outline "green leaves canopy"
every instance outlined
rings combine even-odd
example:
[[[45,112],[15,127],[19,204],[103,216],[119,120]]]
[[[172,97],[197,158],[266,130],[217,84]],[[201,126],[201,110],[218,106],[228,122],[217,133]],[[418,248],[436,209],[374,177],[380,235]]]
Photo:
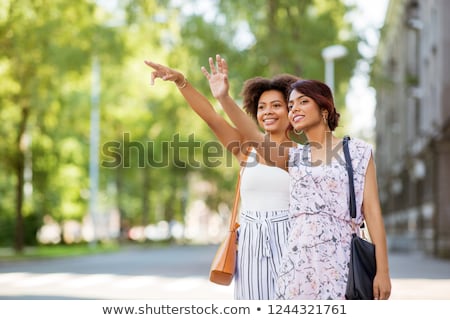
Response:
[[[31,241],[44,216],[48,215],[59,221],[84,218],[88,211],[89,187],[89,149],[92,58],[100,60],[101,92],[99,103],[101,120],[99,162],[115,160],[119,165],[111,167],[103,165],[100,169],[100,207],[103,212],[119,207],[122,219],[134,224],[145,224],[163,219],[183,220],[189,201],[202,196],[213,211],[223,202],[231,203],[237,165],[227,152],[221,149],[220,165],[213,168],[204,164],[206,145],[217,141],[208,128],[189,108],[172,84],[159,82],[156,87],[149,88],[150,71],[143,63],[143,59],[153,59],[183,71],[194,85],[211,98],[199,66],[207,64],[208,57],[220,52],[229,62],[233,94],[237,98],[244,80],[256,76],[271,76],[277,73],[291,73],[307,78],[323,79],[324,69],[321,51],[326,46],[339,43],[347,47],[349,54],[336,65],[337,103],[343,108],[344,94],[357,57],[357,38],[344,18],[348,9],[339,0],[291,1],[284,0],[212,1],[151,1],[132,0],[112,2],[88,0],[77,1],[57,0],[5,0],[0,3],[0,75],[2,79],[0,90],[0,146],[3,151],[0,160],[0,244],[14,244],[19,251],[26,241]],[[171,144],[176,137],[185,143],[193,133],[193,143],[199,142],[201,146],[175,154]],[[211,181],[211,192],[200,195],[194,192],[197,181]],[[151,166],[150,159],[168,159],[168,165],[161,167]],[[173,158],[192,164],[185,167],[177,166]],[[108,146],[120,146],[112,150],[114,155],[105,151]],[[205,4],[208,9],[206,14],[197,14]],[[193,159],[201,164],[193,167]],[[9,230],[15,227],[15,237]]]

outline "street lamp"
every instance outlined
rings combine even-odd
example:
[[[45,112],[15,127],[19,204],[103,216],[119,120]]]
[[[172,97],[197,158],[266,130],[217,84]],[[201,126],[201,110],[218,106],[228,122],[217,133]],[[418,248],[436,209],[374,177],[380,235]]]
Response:
[[[91,243],[95,245],[97,238],[98,199],[99,167],[98,168],[99,162],[99,131],[100,113],[99,109],[100,87],[100,64],[97,56],[94,56],[92,63],[92,83],[91,102],[90,137],[90,150],[89,171],[90,189],[89,208],[89,212],[92,223],[93,233]]]
[[[322,56],[325,62],[325,82],[330,88],[334,95],[334,60],[341,58],[347,55],[347,50],[344,46],[340,45],[330,45],[332,46],[325,47],[322,51]]]

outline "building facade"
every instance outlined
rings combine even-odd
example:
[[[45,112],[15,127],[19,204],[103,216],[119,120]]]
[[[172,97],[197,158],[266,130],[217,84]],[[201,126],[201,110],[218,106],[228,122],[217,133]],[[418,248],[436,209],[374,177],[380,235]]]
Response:
[[[377,102],[375,111],[376,123],[376,158],[380,195],[388,237],[388,244],[391,250],[421,250],[439,257],[450,258],[450,18],[450,0],[390,0],[384,26],[382,30],[376,59],[373,66],[371,81],[377,92]]]

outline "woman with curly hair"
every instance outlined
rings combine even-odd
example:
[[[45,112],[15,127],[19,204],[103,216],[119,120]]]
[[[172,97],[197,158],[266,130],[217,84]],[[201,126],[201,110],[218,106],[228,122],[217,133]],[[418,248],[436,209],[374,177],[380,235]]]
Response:
[[[266,300],[275,299],[275,286],[281,259],[281,252],[285,246],[290,226],[289,215],[289,176],[287,171],[272,165],[267,158],[259,155],[259,146],[256,142],[246,138],[242,131],[233,126],[217,113],[209,101],[190,84],[181,72],[151,61],[146,61],[147,65],[154,69],[151,75],[151,84],[157,78],[174,82],[189,105],[210,127],[221,142],[239,161],[245,168],[242,172],[240,189],[241,203],[239,219],[237,264],[234,281],[235,299],[253,299]],[[245,113],[239,106],[235,113],[246,118],[250,126],[259,133],[257,138],[272,146],[274,154],[285,154],[289,147],[295,144],[285,135],[289,126],[287,103],[289,87],[299,78],[288,74],[282,74],[269,79],[260,77],[250,79],[245,82],[242,91]],[[228,96],[228,82],[223,73],[217,72],[210,58],[211,75],[202,67],[203,72],[207,77],[214,97]],[[222,59],[217,55],[217,62],[221,65]]]

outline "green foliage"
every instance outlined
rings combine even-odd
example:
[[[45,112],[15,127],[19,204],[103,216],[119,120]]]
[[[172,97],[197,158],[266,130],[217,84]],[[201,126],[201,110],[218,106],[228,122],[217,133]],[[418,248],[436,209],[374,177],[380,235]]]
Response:
[[[19,255],[12,252],[4,251],[0,253],[0,261],[13,261],[30,260],[34,259],[38,260],[44,258],[61,258],[95,254],[110,253],[119,250],[118,244],[113,242],[103,243],[99,243],[95,246],[86,243],[67,245],[40,245],[32,247],[28,247]]]
[[[23,218],[23,244],[32,244],[45,214],[60,222],[69,219],[81,220],[87,215],[89,195],[89,159],[92,61],[95,57],[100,62],[101,92],[99,101],[100,119],[100,209],[103,213],[119,207],[121,220],[133,225],[157,222],[162,219],[182,221],[191,201],[202,197],[214,212],[223,203],[231,203],[238,164],[226,150],[221,149],[218,156],[208,158],[208,146],[219,145],[211,131],[190,109],[173,84],[160,82],[154,87],[149,87],[150,71],[142,61],[151,58],[183,71],[191,83],[211,99],[207,83],[199,68],[207,63],[208,57],[220,52],[230,64],[230,78],[233,94],[237,99],[244,80],[256,76],[271,76],[277,73],[291,73],[307,78],[323,79],[324,70],[320,50],[329,45],[339,43],[348,47],[349,55],[336,64],[336,84],[338,104],[343,106],[343,97],[357,57],[356,44],[358,40],[344,19],[347,8],[339,0],[291,1],[283,0],[207,1],[211,8],[207,17],[184,10],[191,4],[199,5],[197,1],[176,2],[153,0],[118,1],[118,7],[111,10],[92,1],[42,0],[5,0],[0,3],[0,74],[2,81],[0,88],[0,146],[2,153],[0,160],[0,245],[12,245],[18,216]],[[196,185],[209,180],[211,190],[198,194]],[[177,150],[172,145],[177,138],[186,147]],[[32,183],[32,193],[16,193]]]

